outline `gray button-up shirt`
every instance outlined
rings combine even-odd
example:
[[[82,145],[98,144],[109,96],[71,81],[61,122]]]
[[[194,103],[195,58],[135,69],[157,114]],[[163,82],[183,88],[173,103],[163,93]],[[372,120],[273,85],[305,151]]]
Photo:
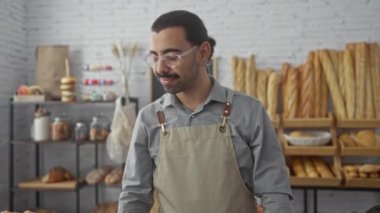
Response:
[[[254,98],[238,92],[234,92],[231,114],[229,120],[234,148],[241,176],[247,186],[256,196],[261,197],[261,203],[264,207],[266,213],[282,213],[295,212],[291,200],[292,196],[287,172],[281,148],[270,120],[261,104]],[[148,213],[152,205],[153,181],[153,172],[159,162],[160,129],[156,114],[156,108],[153,103],[142,108],[137,118],[126,163],[119,203],[119,212],[135,213]],[[157,100],[161,104],[167,123],[166,128],[213,124],[220,122],[227,93],[228,88],[223,87],[213,79],[213,87],[206,101],[194,111],[189,110],[179,103],[175,95],[166,94]]]

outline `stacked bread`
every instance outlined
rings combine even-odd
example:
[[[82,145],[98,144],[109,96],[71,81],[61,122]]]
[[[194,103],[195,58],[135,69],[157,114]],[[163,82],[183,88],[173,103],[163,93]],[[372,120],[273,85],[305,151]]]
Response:
[[[349,134],[348,133],[344,133],[339,136],[339,139],[340,143],[346,147],[365,147],[369,148],[374,147],[380,147],[380,135],[374,134],[376,133],[372,130],[361,130],[357,132]]]
[[[326,178],[330,178],[334,177],[329,165],[323,161],[320,157],[300,157],[296,156],[291,158],[291,168],[293,172],[293,174],[297,177],[320,178],[318,177]]]
[[[277,113],[278,103],[278,93],[280,82],[280,75],[271,68],[264,69],[260,71],[257,69],[254,55],[249,56],[251,57],[245,58],[240,58],[236,56],[233,56],[232,61],[232,66],[234,82],[234,89],[252,96],[256,97],[267,111],[271,119],[275,119]]]
[[[344,171],[347,178],[351,179],[356,178],[380,178],[380,165],[373,164],[355,165],[348,164],[343,166]]]
[[[76,101],[76,95],[75,91],[76,85],[76,79],[75,77],[67,76],[62,78],[61,79],[61,83],[60,87],[61,93],[61,101],[64,102],[72,102]]]

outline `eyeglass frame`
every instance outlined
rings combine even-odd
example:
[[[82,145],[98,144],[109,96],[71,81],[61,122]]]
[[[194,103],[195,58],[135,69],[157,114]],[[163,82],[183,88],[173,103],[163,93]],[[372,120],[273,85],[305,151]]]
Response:
[[[195,50],[198,46],[199,45],[194,45],[189,49],[181,53],[173,53],[169,52],[164,54],[160,56],[155,55],[153,56],[158,58],[153,62],[152,66],[148,61],[148,58],[153,54],[151,53],[147,54],[144,58],[144,60],[151,69],[156,70],[157,68],[158,63],[162,60],[164,61],[166,66],[172,68],[172,69],[178,66],[178,65],[183,57],[189,54]],[[169,54],[174,54],[172,55],[176,57],[176,63],[174,66],[170,66],[166,60],[165,59],[168,55]]]

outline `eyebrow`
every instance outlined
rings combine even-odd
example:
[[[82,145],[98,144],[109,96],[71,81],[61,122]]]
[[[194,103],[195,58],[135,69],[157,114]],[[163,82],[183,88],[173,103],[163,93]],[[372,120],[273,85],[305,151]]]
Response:
[[[182,50],[174,48],[170,48],[166,49],[162,51],[161,50],[161,54],[165,54],[171,52],[181,52]],[[157,52],[156,52],[152,50],[149,51],[150,54],[154,54],[157,55]]]

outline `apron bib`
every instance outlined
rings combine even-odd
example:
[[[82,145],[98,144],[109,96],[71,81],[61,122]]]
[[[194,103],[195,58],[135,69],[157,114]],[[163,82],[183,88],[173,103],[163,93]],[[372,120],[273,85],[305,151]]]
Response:
[[[256,213],[256,203],[253,195],[246,186],[240,174],[232,142],[230,129],[227,120],[231,110],[232,92],[230,92],[224,109],[222,122],[216,124],[165,129],[165,120],[162,111],[157,112],[158,118],[162,129],[160,137],[159,158],[159,162],[154,174],[154,185],[155,189],[158,193],[160,202],[159,213]]]

